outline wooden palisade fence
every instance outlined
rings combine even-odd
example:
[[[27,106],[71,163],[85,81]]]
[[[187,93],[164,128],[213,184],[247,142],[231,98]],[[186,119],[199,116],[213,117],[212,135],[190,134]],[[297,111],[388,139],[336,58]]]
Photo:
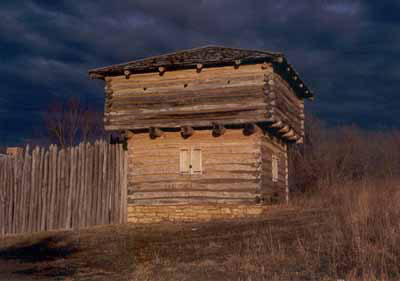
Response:
[[[108,144],[103,141],[98,141],[94,144],[86,144],[82,143],[78,146],[61,150],[56,145],[51,145],[48,150],[37,147],[30,152],[28,145],[23,156],[0,158],[0,235],[55,230],[77,229],[93,225],[108,224],[117,224],[126,222],[127,216],[127,192],[126,188],[127,158],[121,144]]]

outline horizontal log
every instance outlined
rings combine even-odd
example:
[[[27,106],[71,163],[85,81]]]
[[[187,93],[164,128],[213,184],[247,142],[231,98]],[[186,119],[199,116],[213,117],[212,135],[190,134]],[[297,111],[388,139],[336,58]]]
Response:
[[[194,191],[223,191],[228,192],[232,191],[237,192],[255,192],[259,190],[261,181],[257,183],[250,181],[243,182],[239,183],[214,183],[204,184],[198,183],[194,181],[189,180],[187,181],[178,181],[167,183],[163,182],[159,183],[128,183],[128,189],[130,194],[135,191],[155,191],[168,192],[172,190],[179,191],[186,190],[190,189]]]
[[[272,67],[268,68],[262,68],[262,64],[255,64],[251,65],[243,65],[240,69],[235,71],[232,66],[216,67],[207,67],[202,69],[201,73],[196,73],[196,71],[192,69],[181,70],[175,71],[169,71],[164,74],[163,79],[195,78],[198,77],[199,79],[204,78],[211,77],[215,77],[216,74],[221,75],[232,75],[232,73],[236,73],[242,75],[249,73],[272,73],[273,70]],[[160,79],[158,72],[154,72],[150,73],[139,73],[132,75],[131,79],[138,81],[151,81]],[[124,80],[125,76],[112,76],[112,82],[118,82]]]
[[[285,96],[280,94],[278,91],[276,99],[277,103],[276,104],[281,107],[282,110],[287,111],[291,114],[296,118],[300,118],[301,110],[301,108],[296,106],[288,100],[287,100]]]
[[[263,116],[263,110],[251,109],[247,109],[233,110],[229,112],[208,112],[196,114],[190,113],[186,114],[172,115],[146,115],[142,117],[138,116],[110,117],[106,119],[106,124],[121,125],[129,124],[133,126],[140,125],[147,127],[158,127],[162,128],[169,127],[168,124],[176,124],[177,127],[196,125],[198,121],[204,122],[204,120],[210,120],[210,123],[213,123],[217,121],[228,123],[230,120],[234,119],[238,120],[252,117],[256,119]],[[252,111],[250,115],[249,111]],[[191,123],[184,123],[189,122]],[[161,124],[163,125],[156,125]]]
[[[276,108],[286,115],[288,119],[289,119],[296,123],[296,124],[300,124],[301,118],[300,113],[301,115],[300,111],[296,111],[292,109],[294,108],[283,101],[278,99],[276,104]]]
[[[239,153],[246,153],[258,151],[260,148],[260,144],[255,142],[246,142],[240,141],[221,142],[199,143],[195,140],[186,142],[183,139],[181,144],[174,144],[174,147],[171,146],[164,148],[161,147],[156,144],[152,147],[151,143],[143,144],[135,141],[132,145],[140,146],[140,149],[133,149],[129,152],[130,156],[135,156],[143,154],[146,155],[167,155],[175,153],[184,146],[191,145],[196,145],[201,148],[204,154],[217,154],[216,152],[221,152],[221,154],[229,152],[235,150]],[[166,139],[165,138],[159,141],[160,145],[162,145],[162,141]],[[219,155],[215,155],[216,158]]]
[[[242,153],[238,155],[230,153],[223,153],[217,157],[211,157],[203,158],[203,163],[204,167],[208,167],[208,165],[257,165],[261,162],[261,158],[258,154],[248,153]],[[155,155],[151,155],[147,156],[143,154],[139,155],[135,155],[128,159],[128,164],[136,168],[140,168],[146,166],[151,165],[156,168],[161,167],[165,165],[178,165],[179,161],[179,156],[177,151],[175,155],[161,156]],[[135,159],[139,157],[141,159]],[[231,155],[232,159],[229,158]]]
[[[299,133],[297,132],[301,132],[301,124],[298,122],[296,122],[289,118],[289,116],[283,112],[278,108],[275,108],[274,111],[274,117],[280,119],[286,126],[286,124],[290,126],[298,135]]]
[[[170,157],[166,157],[158,159],[156,158],[159,156],[148,157],[145,159],[140,159],[136,160],[136,157],[134,157],[128,158],[128,164],[132,165],[132,167],[138,168],[149,167],[147,166],[158,167],[162,167],[166,165],[177,165],[179,162],[179,157],[177,154],[177,156],[171,159]]]
[[[226,133],[220,138],[226,141],[241,142],[250,140],[254,139],[243,135],[241,128],[233,129],[230,128],[226,130]],[[196,139],[201,140],[205,143],[222,143],[219,139],[214,138],[210,138],[211,132],[211,125],[209,129],[197,129],[198,133],[196,135]],[[162,146],[167,144],[172,145],[174,144],[174,140],[178,140],[178,144],[182,142],[181,137],[178,130],[174,132],[168,131],[165,132],[166,137],[163,141],[158,144]],[[136,140],[141,140],[147,141],[148,139],[146,133],[137,133],[135,139]],[[153,145],[158,141],[152,141],[147,143]],[[255,142],[255,140],[252,141]]]
[[[200,204],[204,203],[225,204],[255,204],[255,198],[223,198],[199,197],[194,198],[185,198],[163,199],[144,199],[138,200],[132,199],[128,199],[128,208],[131,204],[132,206],[143,205],[177,205]],[[128,215],[128,222],[129,220],[129,213]]]
[[[292,88],[289,85],[283,78],[276,74],[273,75],[273,76],[276,83],[275,84],[276,90],[280,92],[280,94],[285,95],[286,98],[291,100],[291,101],[295,106],[300,108],[301,106],[302,101],[301,100],[296,94]]]
[[[158,175],[163,174],[167,175],[174,174],[179,174],[179,163],[174,164],[176,165],[172,165],[166,166],[167,165],[151,166],[141,166],[143,167],[133,165],[133,170],[127,173],[131,176],[137,176]]]
[[[219,155],[219,157],[214,157],[202,160],[204,161],[204,165],[224,165],[235,164],[240,163],[240,165],[252,164],[259,163],[257,162],[262,160],[260,154],[242,154],[238,156],[234,154],[228,155],[230,154],[227,153]]]
[[[132,140],[129,145],[133,147],[140,147],[140,149],[131,149],[128,153],[136,153],[147,150],[152,151],[166,151],[171,150],[178,149],[182,147],[182,145],[197,145],[202,148],[206,149],[211,148],[218,148],[216,149],[231,147],[243,148],[247,148],[251,147],[255,148],[259,147],[259,141],[258,136],[262,136],[261,133],[257,136],[253,136],[237,135],[237,139],[233,139],[232,136],[221,136],[221,139],[214,138],[206,139],[211,136],[198,135],[204,132],[201,129],[196,131],[195,139],[183,140],[178,132],[178,137],[174,135],[167,134],[171,132],[164,132],[164,138],[161,140],[149,140],[147,133],[145,137],[143,137],[142,134],[135,134],[135,139]],[[216,157],[219,155],[215,155]]]
[[[138,199],[152,199],[173,198],[202,197],[223,198],[254,198],[257,194],[255,191],[251,192],[237,192],[231,191],[233,192],[227,191],[228,192],[222,191],[209,191],[205,190],[201,191],[192,191],[168,191],[164,192],[148,191],[149,192],[138,191],[128,194],[128,198],[137,200]]]
[[[212,126],[212,123],[217,122],[223,122],[227,124],[237,124],[248,123],[248,121],[258,120],[255,122],[263,122],[266,118],[262,118],[263,114],[263,110],[254,110],[250,113],[247,112],[252,110],[241,110],[230,112],[217,112],[197,114],[198,115],[191,114],[172,116],[161,116],[158,118],[147,116],[146,119],[134,116],[131,118],[120,119],[112,117],[105,120],[105,125],[106,129],[111,129],[113,124],[118,130],[129,129],[139,129],[141,128],[146,129],[150,127],[169,128],[176,128],[184,126],[190,126],[194,127],[199,126]]]
[[[135,113],[140,114],[165,112],[166,113],[178,111],[206,110],[214,108],[222,108],[225,103],[227,108],[248,106],[263,107],[265,112],[265,105],[263,99],[253,96],[238,95],[238,96],[215,97],[203,98],[183,98],[178,101],[172,100],[161,102],[140,102],[132,100],[124,102],[115,102],[111,104],[108,100],[107,103],[111,105],[111,112],[107,113],[107,115],[122,115],[128,113]]]
[[[227,172],[220,172],[216,173],[210,172],[205,172],[201,175],[185,175],[177,173],[172,173],[168,174],[164,173],[157,173],[145,175],[128,175],[128,182],[142,182],[144,181],[149,182],[158,181],[157,177],[160,176],[165,180],[182,180],[186,178],[193,178],[200,177],[203,179],[234,179],[251,180],[255,180],[260,179],[262,173],[258,172],[237,173]]]
[[[111,89],[118,95],[128,94],[163,93],[171,91],[178,91],[183,89],[185,84],[189,90],[203,90],[217,88],[236,88],[244,86],[257,86],[261,88],[264,86],[263,76],[258,74],[253,75],[239,76],[238,75],[223,77],[217,76],[202,80],[197,78],[193,79],[165,80],[161,79],[150,83],[140,82],[132,82],[130,79],[120,83],[112,83]]]
[[[195,91],[187,88],[183,88],[179,90],[169,90],[162,94],[158,93],[135,94],[119,95],[114,91],[114,93],[111,99],[109,97],[107,100],[115,104],[121,103],[144,104],[154,104],[166,102],[178,101],[181,99],[188,98],[190,101],[190,97],[195,100],[191,102],[204,100],[208,98],[212,100],[213,99],[232,97],[251,96],[257,98],[263,98],[264,100],[262,89],[257,86],[251,85],[252,86],[235,87],[229,88],[219,87],[211,89],[210,88],[199,91]]]
[[[107,130],[113,130],[136,129],[146,129],[151,126],[163,128],[178,128],[184,125],[194,126],[201,127],[211,127],[214,122],[219,122],[223,119],[225,124],[230,125],[240,124],[252,122],[265,122],[265,117],[260,116],[249,116],[238,118],[234,116],[230,118],[229,117],[217,118],[207,118],[207,120],[187,120],[171,121],[159,120],[151,122],[145,122],[137,123],[133,124],[129,122],[123,123],[106,123],[104,127]]]
[[[239,158],[238,162],[230,162],[216,163],[212,163],[208,162],[208,165],[204,166],[205,169],[210,170],[225,170],[229,171],[230,170],[237,170],[250,171],[255,170],[259,168],[261,164],[261,159],[253,159],[253,162],[244,163],[240,161],[240,159]]]
[[[162,179],[160,178],[156,179],[152,178],[148,178],[147,177],[145,181],[140,181],[130,182],[130,184],[135,184],[150,183],[154,184],[158,183],[165,184],[169,183],[170,184],[174,184],[178,182],[191,182],[197,184],[240,184],[255,183],[259,184],[261,183],[261,179],[255,179],[251,180],[245,179],[220,178],[212,178],[206,179],[202,177],[194,177],[188,176],[186,177],[180,177],[180,179]]]
[[[230,102],[227,100],[222,100],[216,103],[214,102],[206,101],[195,104],[187,104],[184,106],[176,106],[173,104],[163,104],[161,109],[161,105],[152,107],[148,106],[145,107],[141,106],[128,105],[130,106],[111,107],[109,112],[105,113],[105,117],[125,117],[135,115],[145,116],[156,115],[160,116],[167,115],[201,114],[206,113],[218,112],[222,113],[231,111],[246,110],[261,110],[266,114],[265,105],[261,102],[263,101],[252,98],[240,98]]]

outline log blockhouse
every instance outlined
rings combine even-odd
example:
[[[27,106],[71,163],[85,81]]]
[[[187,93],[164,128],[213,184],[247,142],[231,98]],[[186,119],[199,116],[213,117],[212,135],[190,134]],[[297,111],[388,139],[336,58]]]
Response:
[[[231,214],[241,212],[236,210],[221,211],[228,205],[249,213],[248,208],[261,204],[268,204],[288,200],[288,162],[287,151],[289,145],[302,142],[304,137],[304,99],[313,99],[313,95],[283,55],[279,53],[212,46],[206,46],[95,69],[89,71],[90,77],[105,80],[105,98],[104,123],[107,130],[120,132],[126,138],[129,157],[128,164],[128,203],[129,221],[154,221],[147,216],[147,220],[140,220],[148,214],[163,219],[197,219],[195,208],[208,219],[214,216],[204,215],[205,210],[217,217],[222,213]]]

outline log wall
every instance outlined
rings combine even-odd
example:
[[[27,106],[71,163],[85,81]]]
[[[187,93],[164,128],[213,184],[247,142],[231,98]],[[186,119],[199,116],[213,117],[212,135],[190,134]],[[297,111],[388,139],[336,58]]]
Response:
[[[186,139],[181,136],[179,132],[165,132],[160,138],[150,139],[148,133],[135,134],[128,140],[128,205],[164,205],[211,203],[255,203],[260,195],[261,181],[261,140],[262,132],[258,132],[246,137],[241,129],[227,129],[224,135],[217,137],[212,136],[211,130],[196,130],[192,136]],[[194,147],[200,149],[202,153],[202,174],[180,174],[180,149]]]
[[[266,75],[266,82],[264,89],[266,103],[271,104],[270,113],[273,119],[281,121],[284,126],[288,126],[299,138],[304,136],[304,101],[298,97],[290,86],[282,77],[275,73],[268,75]]]
[[[263,88],[265,84],[265,75],[272,73],[272,66],[265,64],[256,64],[237,67],[230,66],[205,68],[200,70],[196,69],[169,71],[162,73],[154,73],[135,74],[128,77],[122,76],[105,77],[106,84],[105,127],[110,130],[135,129],[153,127],[177,127],[185,125],[198,126],[211,126],[214,121],[225,124],[242,124],[248,122],[262,122],[267,118],[269,104],[265,103]]]
[[[287,149],[287,144],[278,139],[277,138],[266,133],[261,140],[262,169],[262,185],[261,189],[262,197],[265,203],[274,203],[283,202],[288,200],[288,172]],[[278,180],[275,182],[273,182],[272,177],[272,156],[274,155],[278,157]]]

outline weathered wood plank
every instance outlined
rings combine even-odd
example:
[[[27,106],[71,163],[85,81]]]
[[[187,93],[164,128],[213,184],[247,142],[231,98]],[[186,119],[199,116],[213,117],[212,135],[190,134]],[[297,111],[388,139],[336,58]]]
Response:
[[[111,88],[116,87],[120,85],[136,85],[139,87],[144,87],[147,85],[154,85],[158,86],[163,85],[167,86],[173,83],[183,84],[187,84],[191,82],[204,83],[209,83],[216,82],[223,83],[230,80],[240,79],[245,80],[263,80],[266,74],[267,75],[272,72],[261,72],[257,68],[256,70],[244,71],[217,71],[214,75],[209,75],[189,73],[189,72],[185,75],[181,73],[174,72],[178,75],[172,76],[170,71],[168,76],[153,76],[152,79],[137,79],[136,75],[132,76],[135,79],[121,79],[117,76],[110,79],[113,81],[107,81],[107,86]]]
[[[87,145],[83,142],[80,146],[80,182],[79,203],[80,201],[79,210],[79,228],[83,228],[85,225],[85,219],[84,221],[85,213],[85,206],[86,202],[85,191],[85,186],[86,178],[84,177],[86,170],[86,149]]]
[[[43,184],[41,194],[42,207],[41,220],[41,224],[40,228],[42,232],[46,230],[46,218],[49,214],[48,213],[48,204],[47,195],[49,191],[49,151],[44,151],[44,156],[43,171],[44,169],[43,178]]]
[[[50,203],[50,207],[49,226],[49,230],[55,229],[56,205],[55,207],[56,202],[57,190],[57,173],[58,169],[57,167],[58,151],[57,147],[53,145],[51,149],[52,159],[51,158],[52,165],[51,163],[52,173],[51,194]]]
[[[63,163],[63,159],[64,149],[61,149],[58,154],[56,166],[57,168],[56,176],[55,197],[55,213],[54,224],[53,229],[59,229],[60,221],[60,216],[61,208],[60,204],[61,196],[63,185],[64,178],[63,180],[63,171],[62,167]]]
[[[105,143],[103,144],[104,148],[104,156],[102,164],[102,179],[101,200],[102,209],[101,214],[101,224],[105,224],[106,222],[107,211],[106,210],[106,200],[109,187],[108,182],[109,184],[108,177],[109,164],[110,152],[110,146]]]
[[[128,209],[130,205],[155,205],[153,206],[162,205],[177,205],[198,204],[205,204],[203,203],[210,204],[254,204],[257,197],[247,198],[223,198],[201,197],[183,197],[181,198],[174,198],[152,199],[128,199]],[[129,219],[129,213],[128,215],[128,221]]]
[[[223,198],[254,198],[259,194],[254,190],[250,192],[248,191],[239,192],[237,191],[230,191],[226,192],[222,191],[208,191],[204,190],[198,191],[189,190],[187,191],[170,191],[164,192],[160,191],[144,192],[140,192],[138,191],[128,195],[128,200],[131,199],[137,200],[140,199],[154,199],[175,198],[179,198],[200,197]]]
[[[75,193],[74,182],[75,170],[74,147],[73,147],[68,150],[68,156],[69,161],[68,164],[69,173],[68,180],[68,188],[66,198],[65,197],[66,202],[65,211],[66,209],[65,216],[64,227],[65,229],[69,229],[71,228],[72,208],[72,202],[73,194]]]
[[[0,187],[0,235],[5,235],[5,206],[5,192],[4,187],[2,184]],[[0,159],[0,183],[4,183],[5,181],[5,167],[6,159],[2,158],[4,159]]]
[[[127,188],[128,180],[127,182],[128,164],[128,153],[125,151],[123,151],[124,160],[123,161],[124,167],[123,172],[123,176],[122,195],[122,202],[123,214],[122,218],[121,223],[126,223],[127,221],[128,215],[127,204],[128,206],[127,196],[127,192],[128,192]]]
[[[129,81],[122,83],[116,83],[110,88],[113,92],[113,96],[121,95],[125,94],[136,95],[151,93],[168,93],[172,91],[178,92],[181,91],[201,91],[213,89],[228,89],[253,86],[263,86],[265,83],[263,74],[255,74],[247,76],[216,77],[212,79],[203,80],[199,79],[184,79],[167,81],[160,79],[159,81],[151,83],[129,83]]]
[[[96,141],[94,145],[94,149],[93,178],[93,200],[92,198],[93,203],[93,207],[91,211],[92,220],[92,224],[94,225],[98,224],[97,213],[97,209],[101,207],[98,203],[99,184],[99,172],[100,152],[100,148],[99,141]]]
[[[8,161],[5,162],[5,173],[6,175],[4,188],[5,192],[4,201],[5,206],[4,210],[5,214],[5,231],[8,235],[10,232],[10,225],[9,227],[10,219],[9,208],[11,203],[10,200],[10,192],[9,187],[11,184],[10,169],[10,164],[11,160],[9,158]]]
[[[83,210],[83,218],[82,216],[83,223],[83,227],[87,227],[89,225],[88,218],[88,213],[90,206],[89,196],[90,188],[89,190],[90,184],[90,177],[87,175],[90,175],[90,171],[92,163],[91,162],[91,147],[90,143],[86,143],[86,147],[85,152],[86,152],[85,159],[85,175],[84,190],[83,203],[84,201]]]
[[[40,148],[39,153],[40,157],[39,166],[38,181],[39,181],[38,185],[37,200],[38,204],[38,208],[36,226],[36,231],[42,231],[42,213],[44,212],[43,207],[44,203],[42,199],[42,195],[44,187],[45,181],[44,161],[45,163],[44,154],[45,153],[44,148]]]
[[[82,204],[82,181],[83,159],[83,143],[80,143],[77,149],[77,177],[76,190],[77,190],[74,208],[74,219],[73,228],[76,230],[80,228],[81,226]]]
[[[226,75],[230,76],[236,73],[239,75],[245,75],[245,73],[252,73],[256,72],[265,73],[269,73],[273,72],[272,67],[262,69],[262,64],[254,64],[250,65],[242,65],[240,68],[236,69],[231,66],[215,67],[209,67],[203,68],[201,72],[197,72],[195,69],[191,69],[175,71],[166,71],[162,77],[164,79],[172,79],[187,78],[204,79],[208,77],[215,77],[216,74],[221,75]],[[150,73],[139,73],[131,76],[129,80],[134,81],[142,82],[144,81],[148,82],[159,81],[160,77],[159,72],[152,72]],[[125,76],[121,75],[122,76],[116,76],[110,77],[110,83],[114,83],[126,80]]]
[[[185,125],[192,126],[198,126],[200,127],[205,126],[209,126],[211,127],[214,122],[219,122],[224,119],[224,124],[228,124],[232,125],[239,124],[257,122],[265,122],[265,116],[260,117],[260,115],[255,115],[253,116],[249,116],[245,117],[241,116],[238,118],[237,116],[230,118],[225,117],[215,118],[211,118],[205,121],[199,120],[188,120],[170,121],[166,122],[165,120],[154,120],[151,122],[141,122],[140,124],[134,125],[131,123],[112,124],[106,123],[105,128],[107,130],[142,129],[146,129],[152,126],[155,127],[161,127],[178,128]]]
[[[260,188],[260,182],[249,180],[245,183],[242,182],[238,183],[218,183],[202,184],[195,181],[188,180],[186,181],[178,181],[167,183],[161,182],[163,183],[131,183],[128,188],[128,194],[132,194],[134,192],[145,192],[161,191],[165,192],[174,191],[185,191],[189,190],[196,191],[220,191],[225,192],[254,191]]]

